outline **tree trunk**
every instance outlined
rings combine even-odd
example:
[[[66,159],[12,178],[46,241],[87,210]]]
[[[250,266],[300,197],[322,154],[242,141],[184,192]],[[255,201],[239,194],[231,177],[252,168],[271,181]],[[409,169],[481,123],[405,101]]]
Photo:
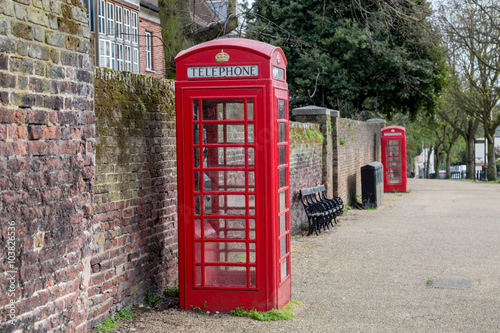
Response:
[[[430,170],[429,172],[430,164],[430,160],[432,153],[432,149],[430,146],[427,151],[427,159],[425,173],[425,179],[429,179],[429,178]]]
[[[475,171],[474,141],[474,137],[473,136],[465,137],[466,141],[465,159],[466,161],[466,179],[474,179]]]
[[[495,181],[497,180],[496,167],[496,161],[494,145],[494,137],[489,135],[488,135],[487,156],[488,176],[488,180],[491,181]]]
[[[441,155],[442,155],[441,151],[436,148],[435,155],[435,170],[434,179],[439,179],[439,171],[441,160]]]
[[[447,152],[446,153],[446,179],[451,179],[451,149]]]

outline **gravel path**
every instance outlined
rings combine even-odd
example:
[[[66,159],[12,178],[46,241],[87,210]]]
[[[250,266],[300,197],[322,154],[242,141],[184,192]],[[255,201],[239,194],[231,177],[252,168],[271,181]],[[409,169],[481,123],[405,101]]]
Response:
[[[424,180],[409,180],[410,193],[385,193],[383,206],[376,210],[351,210],[335,229],[321,235],[306,237],[296,236],[292,241],[292,298],[303,302],[296,312],[297,318],[289,321],[260,322],[246,318],[238,318],[225,314],[202,314],[191,311],[169,310],[148,312],[122,326],[121,332],[362,332],[500,332],[500,184],[484,184],[456,181]],[[432,288],[432,282],[438,279],[464,280],[472,286],[471,290]]]

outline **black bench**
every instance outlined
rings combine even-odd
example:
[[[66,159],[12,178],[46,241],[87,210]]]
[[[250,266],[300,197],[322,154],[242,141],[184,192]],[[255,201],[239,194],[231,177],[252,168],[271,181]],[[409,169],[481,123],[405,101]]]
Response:
[[[330,225],[333,227],[335,222],[337,225],[336,217],[342,214],[344,206],[341,197],[333,198],[327,198],[324,185],[313,187],[300,190],[301,198],[308,220],[309,225],[308,228],[308,236],[315,232],[317,236],[321,229],[326,230]]]

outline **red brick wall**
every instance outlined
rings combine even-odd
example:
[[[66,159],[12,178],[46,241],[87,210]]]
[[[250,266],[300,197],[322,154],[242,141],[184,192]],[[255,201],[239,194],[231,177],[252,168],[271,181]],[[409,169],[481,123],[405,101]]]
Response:
[[[318,135],[311,135],[312,131],[320,133],[320,124],[290,122],[289,131],[290,144],[289,148],[290,172],[290,199],[291,221],[291,229],[292,233],[296,233],[300,231],[302,227],[308,223],[307,217],[301,202],[300,195],[300,189],[316,186],[322,184],[322,165],[323,143],[318,139]]]
[[[379,123],[370,123],[340,118],[333,118],[332,121],[338,125],[333,125],[334,133],[334,151],[334,156],[337,156],[338,162],[334,164],[334,182],[336,182],[335,188],[337,188],[336,196],[341,196],[346,204],[352,204],[357,198],[361,200],[361,167],[374,161],[381,162],[380,137],[380,131],[383,126]]]
[[[89,327],[94,327],[108,316],[110,311],[115,312],[133,303],[143,302],[148,289],[156,294],[161,293],[166,285],[177,284],[177,184],[176,168],[174,96],[170,81],[126,72],[116,72],[97,68],[95,77],[96,97],[96,124],[98,141],[96,155],[95,215],[92,230],[94,238],[91,265],[92,272],[89,290]]]
[[[140,38],[139,36],[140,54],[140,73],[159,77],[164,78],[166,77],[165,66],[165,62],[163,44],[161,40],[161,28],[160,24],[154,22],[141,17],[139,23],[139,30]],[[146,68],[145,35],[146,31],[150,32],[152,36],[151,40],[152,44],[152,71],[147,71]]]
[[[83,332],[87,326],[87,288],[90,271],[90,249],[91,237],[89,231],[92,219],[95,136],[93,97],[92,68],[89,37],[83,32],[89,28],[82,2],[55,1],[44,3],[40,1],[2,1],[0,8],[0,222],[1,229],[0,246],[0,332]]]

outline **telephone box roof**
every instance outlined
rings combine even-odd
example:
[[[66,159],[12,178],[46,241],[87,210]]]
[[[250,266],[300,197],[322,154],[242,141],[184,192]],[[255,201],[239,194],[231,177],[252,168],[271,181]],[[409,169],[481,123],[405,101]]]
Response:
[[[271,60],[273,52],[279,50],[283,57],[284,63],[286,66],[287,61],[281,48],[259,41],[241,38],[220,38],[218,39],[196,45],[186,50],[181,51],[176,57],[174,61],[178,62],[189,56],[206,50],[215,49],[238,49],[257,54]]]

